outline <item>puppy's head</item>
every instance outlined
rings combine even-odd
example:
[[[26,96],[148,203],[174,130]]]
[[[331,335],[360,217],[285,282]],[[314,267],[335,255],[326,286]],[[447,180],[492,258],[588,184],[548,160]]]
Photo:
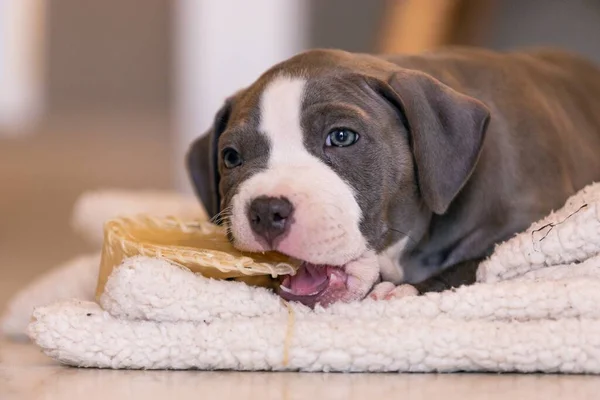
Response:
[[[303,53],[269,70],[251,86],[228,99],[217,115],[209,133],[195,142],[188,155],[188,165],[196,190],[211,214],[228,226],[233,244],[241,250],[256,252],[275,250],[305,261],[298,274],[283,280],[282,296],[310,304],[352,300],[364,297],[379,276],[376,254],[402,239],[412,228],[423,212],[444,213],[473,170],[482,145],[488,112],[480,102],[458,93],[429,76],[415,71],[404,70],[374,57],[322,50]]]

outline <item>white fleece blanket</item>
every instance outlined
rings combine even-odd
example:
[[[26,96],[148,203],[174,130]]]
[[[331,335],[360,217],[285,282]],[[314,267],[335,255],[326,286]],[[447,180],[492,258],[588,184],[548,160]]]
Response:
[[[46,354],[68,365],[105,368],[182,369],[234,369],[241,370],[449,372],[458,371],[600,373],[600,191],[600,184],[588,187],[570,199],[564,207],[497,248],[492,256],[480,265],[477,284],[449,291],[380,302],[371,300],[311,310],[298,304],[287,304],[266,289],[248,287],[241,283],[206,279],[161,260],[138,257],[126,260],[111,276],[100,304],[82,300],[62,300],[35,309],[28,333]],[[87,258],[89,272],[98,264]]]

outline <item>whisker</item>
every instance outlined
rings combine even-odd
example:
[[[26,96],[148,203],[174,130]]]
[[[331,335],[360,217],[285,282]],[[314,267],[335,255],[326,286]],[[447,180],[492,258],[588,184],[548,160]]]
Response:
[[[232,207],[228,206],[211,218],[211,222],[217,224],[221,224],[225,219],[229,217],[232,211]]]
[[[224,216],[222,216],[218,218],[214,218],[210,221],[212,222],[219,225],[223,223],[223,222],[228,220],[228,218]]]

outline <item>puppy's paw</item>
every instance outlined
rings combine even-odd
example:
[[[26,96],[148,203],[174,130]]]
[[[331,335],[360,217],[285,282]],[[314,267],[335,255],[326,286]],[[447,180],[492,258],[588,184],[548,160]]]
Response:
[[[375,300],[383,300],[387,294],[388,294],[393,291],[396,287],[397,286],[390,282],[382,282],[375,285],[370,293],[369,292],[368,298]]]
[[[414,286],[407,284],[402,284],[397,286],[390,282],[382,282],[377,284],[370,293],[368,297],[374,300],[388,300],[418,295],[418,290]]]

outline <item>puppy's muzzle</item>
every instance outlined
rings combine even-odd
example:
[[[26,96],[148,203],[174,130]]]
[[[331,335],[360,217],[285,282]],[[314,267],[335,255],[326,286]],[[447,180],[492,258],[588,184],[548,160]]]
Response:
[[[265,240],[271,249],[275,240],[285,234],[289,229],[291,222],[291,218],[294,208],[291,202],[286,197],[275,197],[261,196],[252,201],[248,209],[248,219],[253,233]]]

